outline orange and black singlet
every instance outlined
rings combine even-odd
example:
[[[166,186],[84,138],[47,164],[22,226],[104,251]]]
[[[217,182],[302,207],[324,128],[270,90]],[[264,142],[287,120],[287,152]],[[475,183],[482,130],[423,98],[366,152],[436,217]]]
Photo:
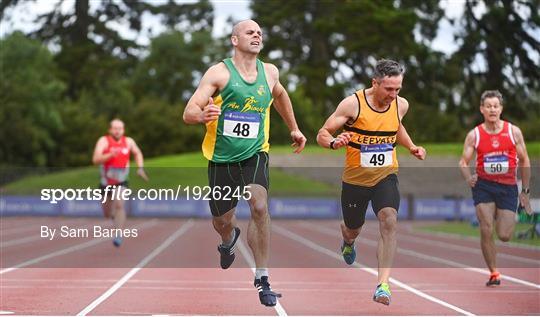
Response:
[[[365,90],[360,90],[355,93],[359,103],[359,113],[357,118],[352,122],[345,123],[344,130],[352,132],[353,136],[347,147],[345,167],[342,178],[344,182],[351,184],[362,186],[373,186],[390,174],[396,174],[398,170],[398,163],[395,149],[397,134],[400,124],[398,109],[397,99],[393,101],[386,110],[382,111],[375,110],[368,102],[365,94]]]

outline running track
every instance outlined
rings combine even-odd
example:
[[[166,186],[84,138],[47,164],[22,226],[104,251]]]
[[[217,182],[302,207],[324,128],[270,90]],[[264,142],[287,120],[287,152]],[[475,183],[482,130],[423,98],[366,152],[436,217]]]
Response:
[[[376,282],[376,243],[378,235],[377,223],[367,222],[357,243],[358,263],[351,267],[346,266],[337,251],[340,241],[338,221],[296,220],[292,221],[274,220],[272,226],[270,281],[274,290],[284,294],[277,307],[267,308],[260,305],[256,290],[253,286],[252,259],[246,242],[247,222],[240,222],[242,233],[235,263],[226,272],[218,268],[217,239],[209,220],[177,219],[130,219],[128,227],[138,228],[139,236],[125,241],[121,248],[115,249],[109,239],[85,238],[58,239],[52,242],[38,236],[41,225],[89,228],[94,225],[108,225],[103,219],[48,218],[2,218],[0,238],[1,262],[0,274],[1,294],[0,313],[22,315],[316,315],[540,315],[540,249],[499,246],[499,265],[503,274],[503,284],[495,289],[484,287],[487,276],[477,241],[444,236],[412,232],[408,222],[399,223],[398,248],[391,282],[393,295],[390,307],[374,303],[371,298]]]

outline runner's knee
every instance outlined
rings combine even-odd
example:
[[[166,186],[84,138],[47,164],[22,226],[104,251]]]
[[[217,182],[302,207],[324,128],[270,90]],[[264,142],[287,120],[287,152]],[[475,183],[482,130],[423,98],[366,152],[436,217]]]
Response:
[[[500,241],[504,242],[508,242],[511,238],[512,236],[510,232],[498,232],[497,234]]]
[[[268,207],[267,203],[265,199],[253,199],[248,202],[250,206],[252,217],[258,218],[256,217],[264,217],[268,212]]]
[[[397,227],[397,216],[395,215],[389,215],[380,220],[381,228],[384,231],[388,233],[395,232],[395,231]]]

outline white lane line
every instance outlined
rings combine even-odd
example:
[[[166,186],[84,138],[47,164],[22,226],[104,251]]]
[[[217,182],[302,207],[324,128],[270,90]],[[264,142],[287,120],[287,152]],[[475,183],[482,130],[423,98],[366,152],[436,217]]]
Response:
[[[132,269],[127,273],[110,288],[104,293],[77,314],[77,316],[85,316],[103,302],[115,292],[133,276],[170,245],[175,240],[183,234],[190,228],[193,226],[193,220],[189,219],[186,223],[182,224],[178,230],[177,230],[170,236],[160,245],[155,249],[148,255],[143,259]]]
[[[319,252],[327,255],[337,260],[342,261],[342,256],[334,251],[323,247],[278,225],[274,224],[272,226],[273,230],[293,240],[303,244]],[[450,309],[467,316],[475,316],[474,314],[444,301],[433,296],[427,294],[400,281],[390,277],[390,282],[418,296]],[[352,265],[373,275],[378,276],[377,270],[365,267],[355,261]]]
[[[15,239],[6,241],[2,240],[0,243],[0,248],[4,248],[18,245],[37,240],[45,239],[49,240],[46,238],[41,237],[41,235],[33,235],[23,238]],[[100,221],[102,222],[93,223],[89,225],[85,225],[85,228],[90,229],[88,226],[103,225],[109,223],[108,221]],[[68,223],[65,223],[60,226],[54,228],[58,230],[63,226],[68,226]],[[83,228],[79,226],[78,226],[77,228]],[[72,223],[71,225],[72,227],[74,223]]]
[[[481,250],[479,248],[475,248],[457,245],[445,242],[429,239],[416,237],[411,235],[407,235],[403,233],[398,233],[400,240],[404,240],[428,245],[441,247],[445,249],[449,249],[468,253],[477,254],[481,254]],[[515,261],[532,264],[540,267],[540,261],[534,259],[522,257],[500,252],[497,252],[497,257],[503,258]]]
[[[334,288],[330,287],[308,288],[303,287],[293,288],[287,288],[287,293],[294,292],[323,293],[328,292],[344,294],[350,294],[352,286],[355,291],[370,292],[374,290],[371,283],[369,286],[361,287],[356,287],[359,285],[353,285],[349,287]],[[187,292],[208,292],[216,289],[215,286],[202,287],[178,286],[132,286],[130,281],[130,285],[124,285],[123,290],[135,290],[139,291],[152,290],[164,291],[169,290]],[[103,289],[103,287],[98,285],[92,286],[62,285],[64,286],[40,286],[30,285],[28,286],[14,285],[12,286],[3,286],[3,289],[23,289],[48,290],[70,290],[68,289],[90,290]],[[425,292],[436,292],[446,294],[478,294],[478,289],[463,290],[459,289],[449,290],[438,287],[424,289]],[[517,290],[493,290],[493,292],[490,291],[490,296],[494,296],[494,294],[531,294],[535,295],[539,293],[534,290],[523,291]],[[253,287],[220,287],[220,290],[227,291],[240,291],[253,294]],[[404,289],[393,289],[391,294],[402,293],[409,293]],[[246,282],[242,280],[240,283]]]
[[[26,261],[18,264],[12,267],[0,270],[0,275],[17,270],[17,269],[25,267],[59,256],[71,253],[77,251],[111,240],[111,238],[94,238],[92,240],[69,247],[35,258]],[[142,229],[153,226],[158,222],[155,219],[151,221],[143,224],[139,226],[136,226],[133,228]]]
[[[468,267],[466,264],[433,256],[418,252],[408,249],[397,247],[397,252],[411,256],[417,258],[421,258],[430,261],[474,272],[480,273],[484,275],[489,275],[490,273],[488,270],[476,268]],[[504,280],[512,281],[512,282],[535,288],[540,289],[540,285],[527,281],[503,274],[501,277]],[[313,225],[308,228],[329,235],[336,236],[336,231],[317,225]],[[359,237],[357,240],[370,246],[377,247],[377,242],[369,239]]]
[[[469,241],[473,242],[480,243],[479,237],[466,236],[464,235],[449,233],[441,232],[423,231],[419,231],[413,230],[412,224],[411,226],[410,224],[404,228],[408,233],[426,237],[427,239],[431,235],[436,236],[442,238],[447,238],[464,241]],[[511,241],[507,242],[502,242],[498,240],[495,240],[495,244],[498,246],[507,247],[518,248],[527,250],[540,251],[540,246],[528,245]]]
[[[446,249],[475,254],[481,254],[480,248],[476,248],[458,245],[446,242],[430,239],[424,238],[420,238],[411,234],[406,234],[402,232],[397,232],[400,242],[401,240],[433,246],[437,246]],[[500,252],[498,252],[497,255],[498,257],[520,262],[531,264],[538,266],[540,266],[540,260],[533,259],[509,254]],[[371,234],[379,234],[378,229],[370,226],[362,229],[363,232],[367,232]],[[307,224],[306,222],[299,224],[303,227],[308,228],[312,227],[311,223]]]
[[[57,227],[57,224],[55,222],[49,222],[54,219],[43,219],[31,224],[26,224],[23,226],[15,227],[17,228],[2,229],[0,239],[5,239],[5,236],[10,235],[17,233],[22,233],[34,230],[39,232],[40,228],[44,221],[48,221],[49,227]],[[61,225],[71,225],[88,221],[83,219],[78,218],[76,219],[72,219],[65,221],[68,219],[61,219],[65,222]]]
[[[256,270],[256,266],[255,262],[247,248],[243,242],[240,238],[237,240],[238,246],[238,248],[254,274]],[[279,316],[288,316],[288,315],[283,307],[280,302],[276,298],[276,306],[274,306],[274,308]]]

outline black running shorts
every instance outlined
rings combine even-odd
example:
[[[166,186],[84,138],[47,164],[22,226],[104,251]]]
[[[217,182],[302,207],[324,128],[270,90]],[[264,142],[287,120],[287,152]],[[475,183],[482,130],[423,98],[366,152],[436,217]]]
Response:
[[[209,184],[213,192],[220,192],[220,195],[211,195],[209,202],[212,215],[216,217],[224,214],[237,206],[239,196],[237,193],[244,193],[244,187],[251,184],[255,184],[263,186],[267,191],[269,187],[269,155],[265,152],[260,152],[249,158],[241,162],[231,163],[216,163],[209,160],[208,173]],[[221,199],[216,199],[216,197],[221,197]]]
[[[343,219],[348,229],[356,229],[364,225],[366,212],[370,200],[376,216],[382,208],[389,207],[398,211],[400,202],[400,197],[398,187],[398,179],[396,174],[390,174],[374,186],[370,187],[355,185],[343,182],[342,187],[341,202]]]

